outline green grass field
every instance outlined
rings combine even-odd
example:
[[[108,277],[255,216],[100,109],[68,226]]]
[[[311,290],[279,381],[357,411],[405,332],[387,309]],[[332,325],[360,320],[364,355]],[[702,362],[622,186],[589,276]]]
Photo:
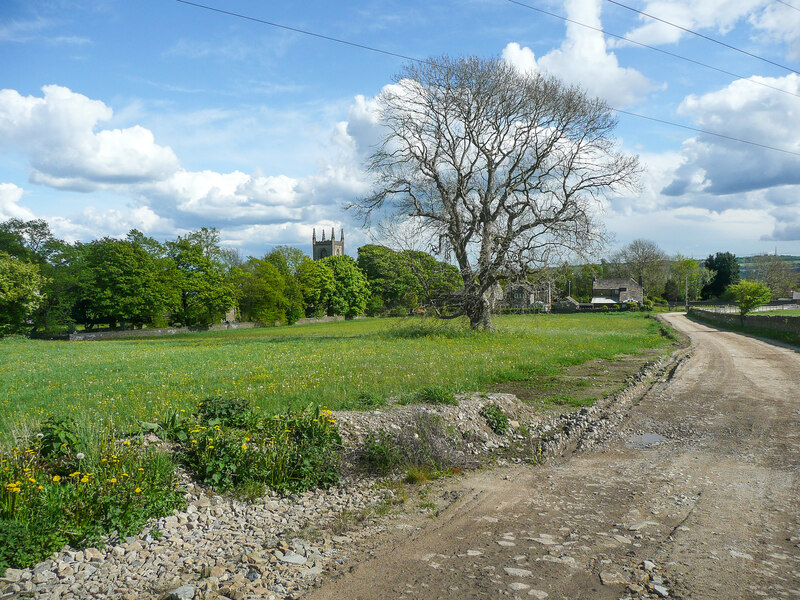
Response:
[[[212,395],[235,395],[253,400],[264,410],[277,412],[317,402],[332,409],[357,406],[361,393],[386,397],[411,393],[425,386],[436,385],[459,391],[473,391],[498,381],[521,380],[558,371],[593,358],[610,358],[668,344],[659,323],[634,312],[610,315],[553,315],[496,317],[497,333],[472,333],[464,323],[414,319],[368,319],[335,323],[183,335],[159,338],[79,342],[49,341],[14,338],[0,339],[0,431],[7,433],[52,414],[68,414],[83,422],[97,422],[112,418],[121,425],[137,420],[153,421],[176,410],[194,408],[197,402]]]
[[[789,316],[800,316],[800,309],[790,309],[788,310],[782,310],[762,311],[750,313],[752,315],[766,315]]]

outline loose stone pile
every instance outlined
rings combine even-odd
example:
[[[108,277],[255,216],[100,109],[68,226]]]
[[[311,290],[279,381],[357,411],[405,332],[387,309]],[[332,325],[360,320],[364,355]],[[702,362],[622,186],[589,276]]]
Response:
[[[355,537],[367,537],[376,531],[365,528],[346,536],[333,535],[327,528],[345,512],[355,513],[382,502],[392,492],[375,486],[375,481],[364,477],[347,476],[336,488],[283,497],[268,495],[250,504],[210,493],[186,479],[188,510],[151,522],[141,534],[121,540],[110,539],[105,548],[67,549],[31,569],[7,569],[0,581],[0,598],[35,598],[39,600],[119,599],[123,600],[270,599],[298,598],[326,570],[344,564]],[[337,413],[345,448],[357,448],[367,433],[380,429],[399,430],[419,411],[437,415],[462,437],[457,441],[463,452],[475,455],[490,455],[517,442],[535,442],[545,448],[545,454],[559,454],[571,445],[589,444],[603,437],[610,401],[566,415],[543,415],[509,394],[474,395],[460,398],[459,406],[398,406],[378,411]],[[498,404],[510,419],[511,430],[505,437],[494,434],[479,411],[489,402]],[[633,385],[664,367],[658,362],[638,375]],[[616,401],[625,402],[627,390]]]
[[[327,526],[344,511],[357,511],[382,500],[384,491],[375,488],[371,480],[345,480],[335,488],[287,497],[268,496],[251,505],[223,496],[210,496],[191,485],[187,510],[152,522],[141,534],[108,545],[103,549],[66,550],[31,569],[8,569],[0,582],[0,597],[31,598],[42,600],[93,598],[147,599],[166,598],[228,598],[235,600],[254,598],[292,598],[322,573],[328,563],[342,559],[351,538],[324,534],[312,544],[301,534],[310,528]]]

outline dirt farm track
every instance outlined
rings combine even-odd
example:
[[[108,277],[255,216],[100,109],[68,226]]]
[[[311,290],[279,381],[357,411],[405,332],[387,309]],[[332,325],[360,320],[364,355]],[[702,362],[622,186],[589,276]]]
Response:
[[[449,483],[459,499],[433,519],[426,519],[417,529],[396,531],[368,550],[352,571],[303,596],[311,599],[489,598],[586,599],[651,598],[718,599],[800,599],[800,352],[692,322],[682,315],[670,314],[665,319],[691,339],[692,355],[679,366],[671,379],[656,384],[633,406],[609,439],[598,447],[540,467],[518,466],[482,471]]]

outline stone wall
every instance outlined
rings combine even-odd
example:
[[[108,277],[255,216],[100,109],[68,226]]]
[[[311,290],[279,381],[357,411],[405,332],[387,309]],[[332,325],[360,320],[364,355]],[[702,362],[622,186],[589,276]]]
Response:
[[[798,334],[800,334],[800,316],[762,315],[752,313],[745,318],[745,326],[761,328]],[[727,314],[714,312],[691,307],[689,314],[703,320],[724,325],[741,325],[741,321],[738,314]]]

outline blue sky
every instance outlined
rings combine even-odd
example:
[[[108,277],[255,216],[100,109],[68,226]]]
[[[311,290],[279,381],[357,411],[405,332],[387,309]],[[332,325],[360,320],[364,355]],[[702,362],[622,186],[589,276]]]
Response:
[[[0,6],[0,218],[45,218],[59,237],[84,241],[137,228],[162,240],[204,226],[220,228],[224,244],[258,257],[277,244],[292,244],[309,252],[311,227],[345,227],[349,254],[370,238],[341,206],[370,190],[362,161],[379,134],[374,99],[403,64],[403,60],[166,0],[4,0]],[[526,1],[532,6],[741,75],[740,80],[556,19],[504,0],[332,2],[259,2],[255,0],[206,0],[210,6],[418,58],[444,54],[501,57],[522,69],[541,70],[582,86],[621,109],[800,153],[800,75],[647,19],[606,0]],[[608,252],[637,238],[652,239],[666,251],[702,257],[715,251],[800,253],[800,156],[744,145],[621,114],[618,135],[626,151],[638,153],[646,168],[640,194],[607,200],[602,221],[615,239]],[[688,1],[629,0],[629,5],[800,72],[800,0],[726,0]]]

